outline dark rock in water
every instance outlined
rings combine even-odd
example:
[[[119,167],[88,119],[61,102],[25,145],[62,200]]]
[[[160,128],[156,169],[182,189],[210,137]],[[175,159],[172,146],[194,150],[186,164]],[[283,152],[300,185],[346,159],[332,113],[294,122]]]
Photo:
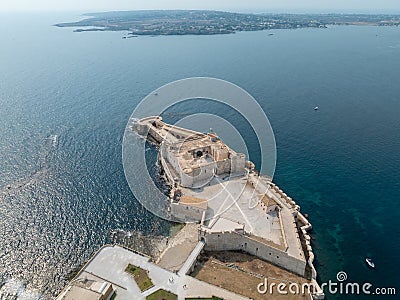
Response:
[[[70,270],[64,277],[67,281],[71,281],[79,272],[82,269],[83,265],[79,266],[72,267],[74,268]]]

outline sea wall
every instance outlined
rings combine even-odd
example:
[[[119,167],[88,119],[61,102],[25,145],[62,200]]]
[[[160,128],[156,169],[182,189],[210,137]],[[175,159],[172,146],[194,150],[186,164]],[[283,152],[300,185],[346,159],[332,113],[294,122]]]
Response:
[[[298,232],[298,236],[302,238],[305,242],[305,251],[307,251],[308,260],[307,263],[310,268],[311,272],[311,282],[316,290],[312,295],[312,299],[321,300],[325,298],[323,291],[319,285],[317,281],[317,272],[315,267],[313,263],[315,258],[311,244],[311,238],[308,232],[312,229],[312,225],[304,215],[300,211],[300,206],[296,204],[294,200],[281,190],[278,186],[271,182],[270,185],[275,192],[279,194],[281,200],[285,201],[285,204],[291,207],[295,210],[294,215],[295,218],[300,225],[300,232]]]
[[[311,243],[311,238],[309,234],[308,233],[312,228],[312,226],[304,215],[299,212],[298,212],[297,216],[297,220],[302,224],[303,224],[300,229],[301,229],[301,234],[305,241],[306,249],[308,256],[308,260],[307,262],[311,270],[311,282],[316,289],[312,296],[312,299],[319,300],[321,300],[325,298],[324,292],[323,291],[319,285],[317,281],[317,272],[314,265],[313,266],[314,258],[314,254],[312,250]]]
[[[159,159],[162,169],[163,170],[169,185],[173,186],[175,177],[173,173],[172,172],[171,165],[168,165],[167,158],[168,153],[165,148],[168,146],[164,143],[161,143],[159,153]]]

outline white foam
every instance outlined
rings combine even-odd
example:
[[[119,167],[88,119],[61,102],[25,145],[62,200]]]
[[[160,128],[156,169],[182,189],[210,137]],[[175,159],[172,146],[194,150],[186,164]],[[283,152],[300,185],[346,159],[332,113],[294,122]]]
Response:
[[[17,279],[13,278],[10,278],[0,289],[0,299],[8,299],[27,300],[39,300],[40,298],[40,294],[39,292],[35,290],[27,289],[21,281]]]

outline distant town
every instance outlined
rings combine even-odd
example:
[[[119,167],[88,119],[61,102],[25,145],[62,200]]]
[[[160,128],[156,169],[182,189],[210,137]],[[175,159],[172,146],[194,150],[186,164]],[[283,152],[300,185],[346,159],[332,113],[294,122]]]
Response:
[[[75,32],[96,31],[129,31],[129,36],[148,35],[204,35],[227,34],[243,31],[253,31],[273,29],[321,28],[325,28],[329,25],[359,25],[382,26],[399,26],[400,22],[400,15],[377,15],[355,14],[250,14],[215,11],[191,10],[150,10],[148,11],[129,11],[94,13],[86,14],[83,16],[91,17],[77,22],[63,23],[57,24],[54,26],[63,27],[78,27]]]

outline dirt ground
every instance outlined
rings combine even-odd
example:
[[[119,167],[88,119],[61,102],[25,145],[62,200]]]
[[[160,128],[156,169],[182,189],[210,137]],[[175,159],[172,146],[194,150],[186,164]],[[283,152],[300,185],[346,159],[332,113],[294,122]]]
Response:
[[[224,251],[226,252],[207,252],[201,255],[198,265],[191,275],[198,279],[212,284],[253,299],[255,300],[272,299],[298,300],[309,299],[309,295],[301,294],[301,284],[310,282],[308,280],[264,261],[244,253],[238,252]],[[269,286],[273,282],[277,285],[280,283],[284,283],[288,286],[283,290],[287,291],[287,295],[279,294],[276,285],[272,294],[268,291],[264,294],[260,294],[257,290],[258,284],[265,281],[265,277]],[[294,295],[289,288],[289,283],[297,283],[300,288],[300,293]],[[295,291],[295,287],[291,290]]]

